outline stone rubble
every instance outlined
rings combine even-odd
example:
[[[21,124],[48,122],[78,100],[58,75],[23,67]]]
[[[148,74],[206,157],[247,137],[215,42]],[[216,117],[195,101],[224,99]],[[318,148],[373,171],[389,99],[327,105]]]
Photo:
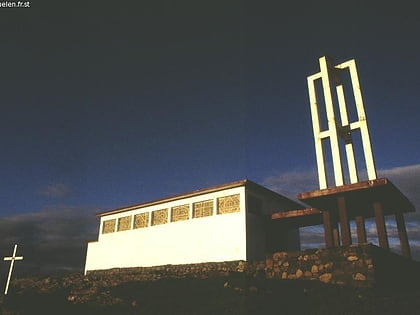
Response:
[[[110,294],[109,289],[124,283],[140,281],[155,281],[165,279],[206,279],[215,278],[222,279],[221,287],[233,289],[237,291],[245,290],[258,291],[258,281],[269,280],[309,280],[328,284],[357,287],[375,287],[377,280],[377,262],[392,261],[392,266],[396,266],[392,259],[401,259],[388,254],[378,260],[375,255],[382,255],[382,251],[371,245],[361,246],[352,246],[328,249],[315,249],[302,252],[276,252],[268,256],[265,260],[250,262],[241,261],[221,262],[216,262],[182,265],[169,265],[152,267],[118,268],[88,272],[86,276],[76,274],[63,277],[48,277],[43,279],[29,278],[12,280],[12,289],[15,294],[23,294],[28,287],[36,291],[45,294],[56,291],[66,292],[67,301],[71,303],[83,303],[101,300],[110,305],[119,304],[119,300]],[[389,273],[384,275],[389,278]],[[396,277],[397,280],[404,277]]]

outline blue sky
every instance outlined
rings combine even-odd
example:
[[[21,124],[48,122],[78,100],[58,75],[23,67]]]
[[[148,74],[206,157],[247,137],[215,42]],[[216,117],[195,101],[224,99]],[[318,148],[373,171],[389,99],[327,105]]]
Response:
[[[420,25],[414,9],[400,4],[392,6],[362,3],[323,5],[307,1],[299,4],[276,4],[257,1],[213,1],[206,4],[190,1],[125,4],[104,1],[77,6],[73,3],[31,1],[31,9],[0,9],[0,104],[2,111],[0,118],[0,219],[2,239],[2,251],[31,234],[32,245],[49,257],[55,256],[69,239],[77,240],[78,260],[69,264],[68,269],[83,263],[85,240],[96,237],[95,212],[246,178],[289,195],[317,188],[314,151],[306,81],[307,76],[318,71],[318,58],[326,54],[339,62],[353,58],[357,61],[378,172],[390,177],[416,205],[420,205],[415,187],[419,184],[420,111],[418,107],[420,88],[420,45],[417,39]],[[413,215],[410,224],[412,238],[417,237],[417,218]],[[26,244],[28,255],[36,251]],[[58,230],[46,227],[59,226]]]

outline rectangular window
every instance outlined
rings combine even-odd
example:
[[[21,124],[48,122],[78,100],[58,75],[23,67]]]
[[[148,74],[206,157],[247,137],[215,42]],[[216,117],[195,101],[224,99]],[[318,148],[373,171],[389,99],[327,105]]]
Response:
[[[238,212],[240,211],[240,196],[241,195],[238,194],[229,196],[223,197],[221,197],[217,199],[217,212],[218,214],[222,214]]]
[[[115,230],[116,219],[110,219],[112,220],[107,220],[103,222],[102,234],[112,233],[116,231]]]
[[[131,216],[128,216],[124,217],[118,218],[118,222],[117,231],[121,231],[130,230],[131,228],[131,222],[132,218]]]
[[[172,207],[171,212],[171,222],[181,221],[184,220],[188,220],[189,218],[189,204],[185,204],[187,205],[175,206],[177,207]]]
[[[208,201],[203,201],[194,203],[193,206],[193,218],[198,218],[202,217],[211,216],[213,213],[213,200],[206,200]]]
[[[148,226],[149,218],[149,212],[145,212],[145,213],[138,214],[134,216],[134,229],[140,228],[144,228]]]
[[[157,210],[152,212],[152,221],[151,226],[165,224],[168,222],[168,209],[160,209],[162,210]]]

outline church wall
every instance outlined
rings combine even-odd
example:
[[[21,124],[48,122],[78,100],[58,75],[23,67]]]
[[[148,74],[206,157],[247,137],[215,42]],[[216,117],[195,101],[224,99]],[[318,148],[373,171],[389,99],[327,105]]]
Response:
[[[246,222],[247,226],[247,261],[264,259],[266,255],[270,253],[274,250],[295,251],[300,249],[299,233],[298,229],[278,231],[270,231],[271,214],[277,212],[290,210],[291,204],[290,200],[286,200],[279,198],[274,194],[264,189],[249,189],[247,192],[247,218]]]
[[[95,270],[115,268],[158,266],[159,265],[241,260],[246,260],[246,232],[245,187],[242,186],[164,203],[101,217],[98,241],[89,243],[88,248],[85,270]],[[217,203],[233,204],[229,199],[217,199],[226,196],[235,196],[239,196],[239,208],[237,212],[218,214]],[[135,215],[148,212],[147,227],[135,228],[136,222]],[[193,218],[193,215],[207,215],[206,203],[199,202],[213,200],[213,215]],[[178,212],[177,219],[170,216],[175,206]],[[185,217],[185,207],[187,203],[189,212]],[[237,209],[226,207],[228,212]],[[165,212],[158,212],[163,209],[169,209]],[[171,218],[179,221],[171,222]]]

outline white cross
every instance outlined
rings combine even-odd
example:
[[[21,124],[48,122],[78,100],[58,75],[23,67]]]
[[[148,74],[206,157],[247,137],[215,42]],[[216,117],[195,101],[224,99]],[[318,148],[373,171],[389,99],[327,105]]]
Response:
[[[5,290],[4,294],[7,295],[8,291],[8,289],[11,277],[12,271],[14,265],[14,261],[17,260],[23,260],[23,256],[20,256],[16,257],[17,245],[16,243],[14,246],[14,248],[13,255],[10,257],[4,257],[4,261],[11,261],[8,277],[6,284]]]

